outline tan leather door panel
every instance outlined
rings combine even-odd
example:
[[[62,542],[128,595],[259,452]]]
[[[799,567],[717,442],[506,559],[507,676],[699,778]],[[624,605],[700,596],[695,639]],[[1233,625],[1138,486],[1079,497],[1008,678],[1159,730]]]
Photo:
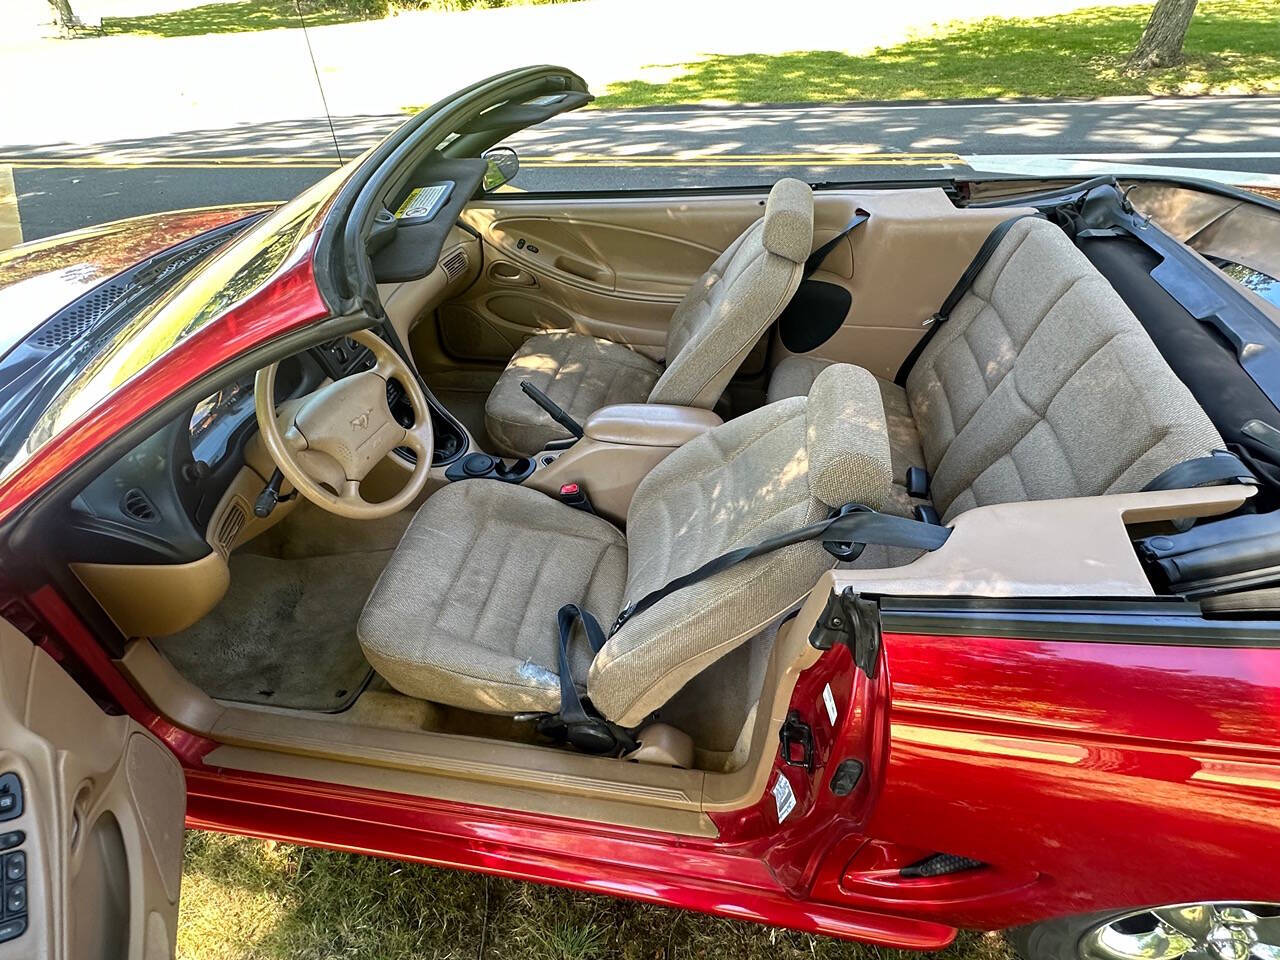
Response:
[[[476,285],[440,311],[442,341],[452,354],[468,359],[503,361],[528,337],[547,330],[567,329],[625,343],[654,358],[662,359],[670,315],[688,288],[744,229],[762,214],[762,193],[703,198],[551,199],[484,200],[465,209],[462,219],[482,235],[486,270]]]
[[[0,822],[0,836],[21,830],[23,839],[0,855],[23,854],[26,908],[24,933],[0,944],[0,960],[37,957],[59,960],[157,960],[174,956],[185,809],[185,782],[179,762],[161,742],[127,716],[109,716],[47,655],[7,622],[0,621],[0,774],[15,773],[21,789],[21,814]]]

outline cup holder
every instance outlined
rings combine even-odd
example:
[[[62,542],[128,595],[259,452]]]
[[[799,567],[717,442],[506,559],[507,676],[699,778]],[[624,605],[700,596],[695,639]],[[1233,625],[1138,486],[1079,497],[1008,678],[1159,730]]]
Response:
[[[446,470],[445,475],[448,480],[453,481],[468,479],[494,479],[512,483],[521,483],[533,473],[535,466],[534,461],[527,457],[519,457],[509,461],[483,453],[471,453],[452,464]]]

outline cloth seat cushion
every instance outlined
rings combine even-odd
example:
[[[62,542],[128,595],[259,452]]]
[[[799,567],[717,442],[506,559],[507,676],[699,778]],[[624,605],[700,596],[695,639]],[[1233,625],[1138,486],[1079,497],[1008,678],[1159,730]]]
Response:
[[[570,434],[524,393],[519,384],[527,379],[576,420],[583,423],[596,409],[612,404],[644,402],[663,371],[658,363],[620,344],[580,334],[559,332],[533,336],[518,349],[485,403],[485,424],[498,452],[510,456],[526,455],[544,449],[549,442],[570,438]]]
[[[918,439],[909,454],[932,473],[931,497],[944,522],[973,507],[994,503],[1087,496],[1136,491],[1167,468],[1224,446],[1207,415],[1165,362],[1143,327],[1108,283],[1058,226],[1032,217],[1014,224],[943,326],[932,337],[907,376],[905,390],[883,388],[891,423],[904,427],[909,413]],[[793,356],[779,364],[770,383],[769,400],[796,393],[825,361]],[[908,453],[898,432],[898,455]]]
[[[393,687],[408,695],[482,712],[507,714],[559,710],[556,615],[562,604],[577,603],[608,625],[619,611],[626,578],[628,552],[624,535],[605,520],[567,506],[539,492],[494,480],[468,480],[449,484],[433,494],[419,510],[373,590],[358,623],[357,633],[366,658]],[[586,677],[591,655],[585,637],[576,636],[571,645],[575,676]]]
[[[882,510],[891,496],[890,449],[874,376],[861,368],[843,364],[830,367],[815,381],[808,398],[793,398],[746,413],[685,444],[656,466],[639,485],[628,514],[629,567],[624,601],[628,604],[723,553],[823,519],[836,507],[855,501]],[[608,642],[592,664],[587,686],[593,703],[606,717],[624,725],[636,725],[705,668],[749,639],[799,601],[836,561],[817,540],[792,545],[745,562],[670,595],[628,621]]]
[[[914,505],[928,501],[911,498],[906,489],[906,471],[913,466],[924,466],[925,462],[915,421],[904,388],[877,376],[876,380],[885,417],[891,453],[893,485],[891,498],[883,510],[910,518]],[[778,364],[770,380],[767,396],[768,404],[794,396],[806,396],[820,373],[835,362],[824,359],[797,355],[787,357]]]
[[[993,503],[1088,496],[1137,491],[1167,468],[1224,446],[1220,435],[1120,297],[1060,228],[1042,219],[1027,218],[1013,226],[944,325],[934,335],[907,376],[906,390],[932,480],[931,494],[944,522],[973,507]]]
[[[813,199],[809,185],[791,178],[777,181],[767,198],[763,217],[751,224],[691,286],[673,312],[668,326],[664,367],[619,344],[564,332],[533,337],[515,354],[486,403],[486,426],[500,454],[531,455],[569,434],[520,391],[520,380],[529,379],[580,423],[598,408],[613,403],[649,402],[712,409],[745,358],[794,295],[812,245]]]

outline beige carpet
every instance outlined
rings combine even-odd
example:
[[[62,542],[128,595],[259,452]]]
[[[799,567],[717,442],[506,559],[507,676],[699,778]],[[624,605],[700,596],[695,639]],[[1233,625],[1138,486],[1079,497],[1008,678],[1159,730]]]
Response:
[[[339,519],[304,502],[282,523],[235,553],[230,559],[231,585],[225,597],[211,613],[184,632],[155,640],[156,646],[185,677],[215,699],[330,712],[344,709],[356,699],[373,674],[359,647],[354,627],[367,597],[411,517],[407,512],[384,520],[361,522]]]

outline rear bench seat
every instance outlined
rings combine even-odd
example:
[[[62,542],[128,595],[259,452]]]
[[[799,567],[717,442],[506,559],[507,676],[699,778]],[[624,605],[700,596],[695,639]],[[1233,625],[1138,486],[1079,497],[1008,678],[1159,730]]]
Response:
[[[1063,498],[1138,491],[1168,467],[1225,446],[1208,417],[1169,368],[1135,316],[1108,283],[1059,228],[1042,219],[1025,219],[1014,225],[945,324],[938,330],[907,375],[905,389],[883,379],[879,383],[889,427],[896,492],[895,510],[909,516],[913,502],[904,488],[907,467],[924,466],[931,474],[931,500],[945,522],[975,506],[1003,502]],[[770,382],[768,401],[806,394],[815,377],[830,361],[795,355],[779,363]]]

